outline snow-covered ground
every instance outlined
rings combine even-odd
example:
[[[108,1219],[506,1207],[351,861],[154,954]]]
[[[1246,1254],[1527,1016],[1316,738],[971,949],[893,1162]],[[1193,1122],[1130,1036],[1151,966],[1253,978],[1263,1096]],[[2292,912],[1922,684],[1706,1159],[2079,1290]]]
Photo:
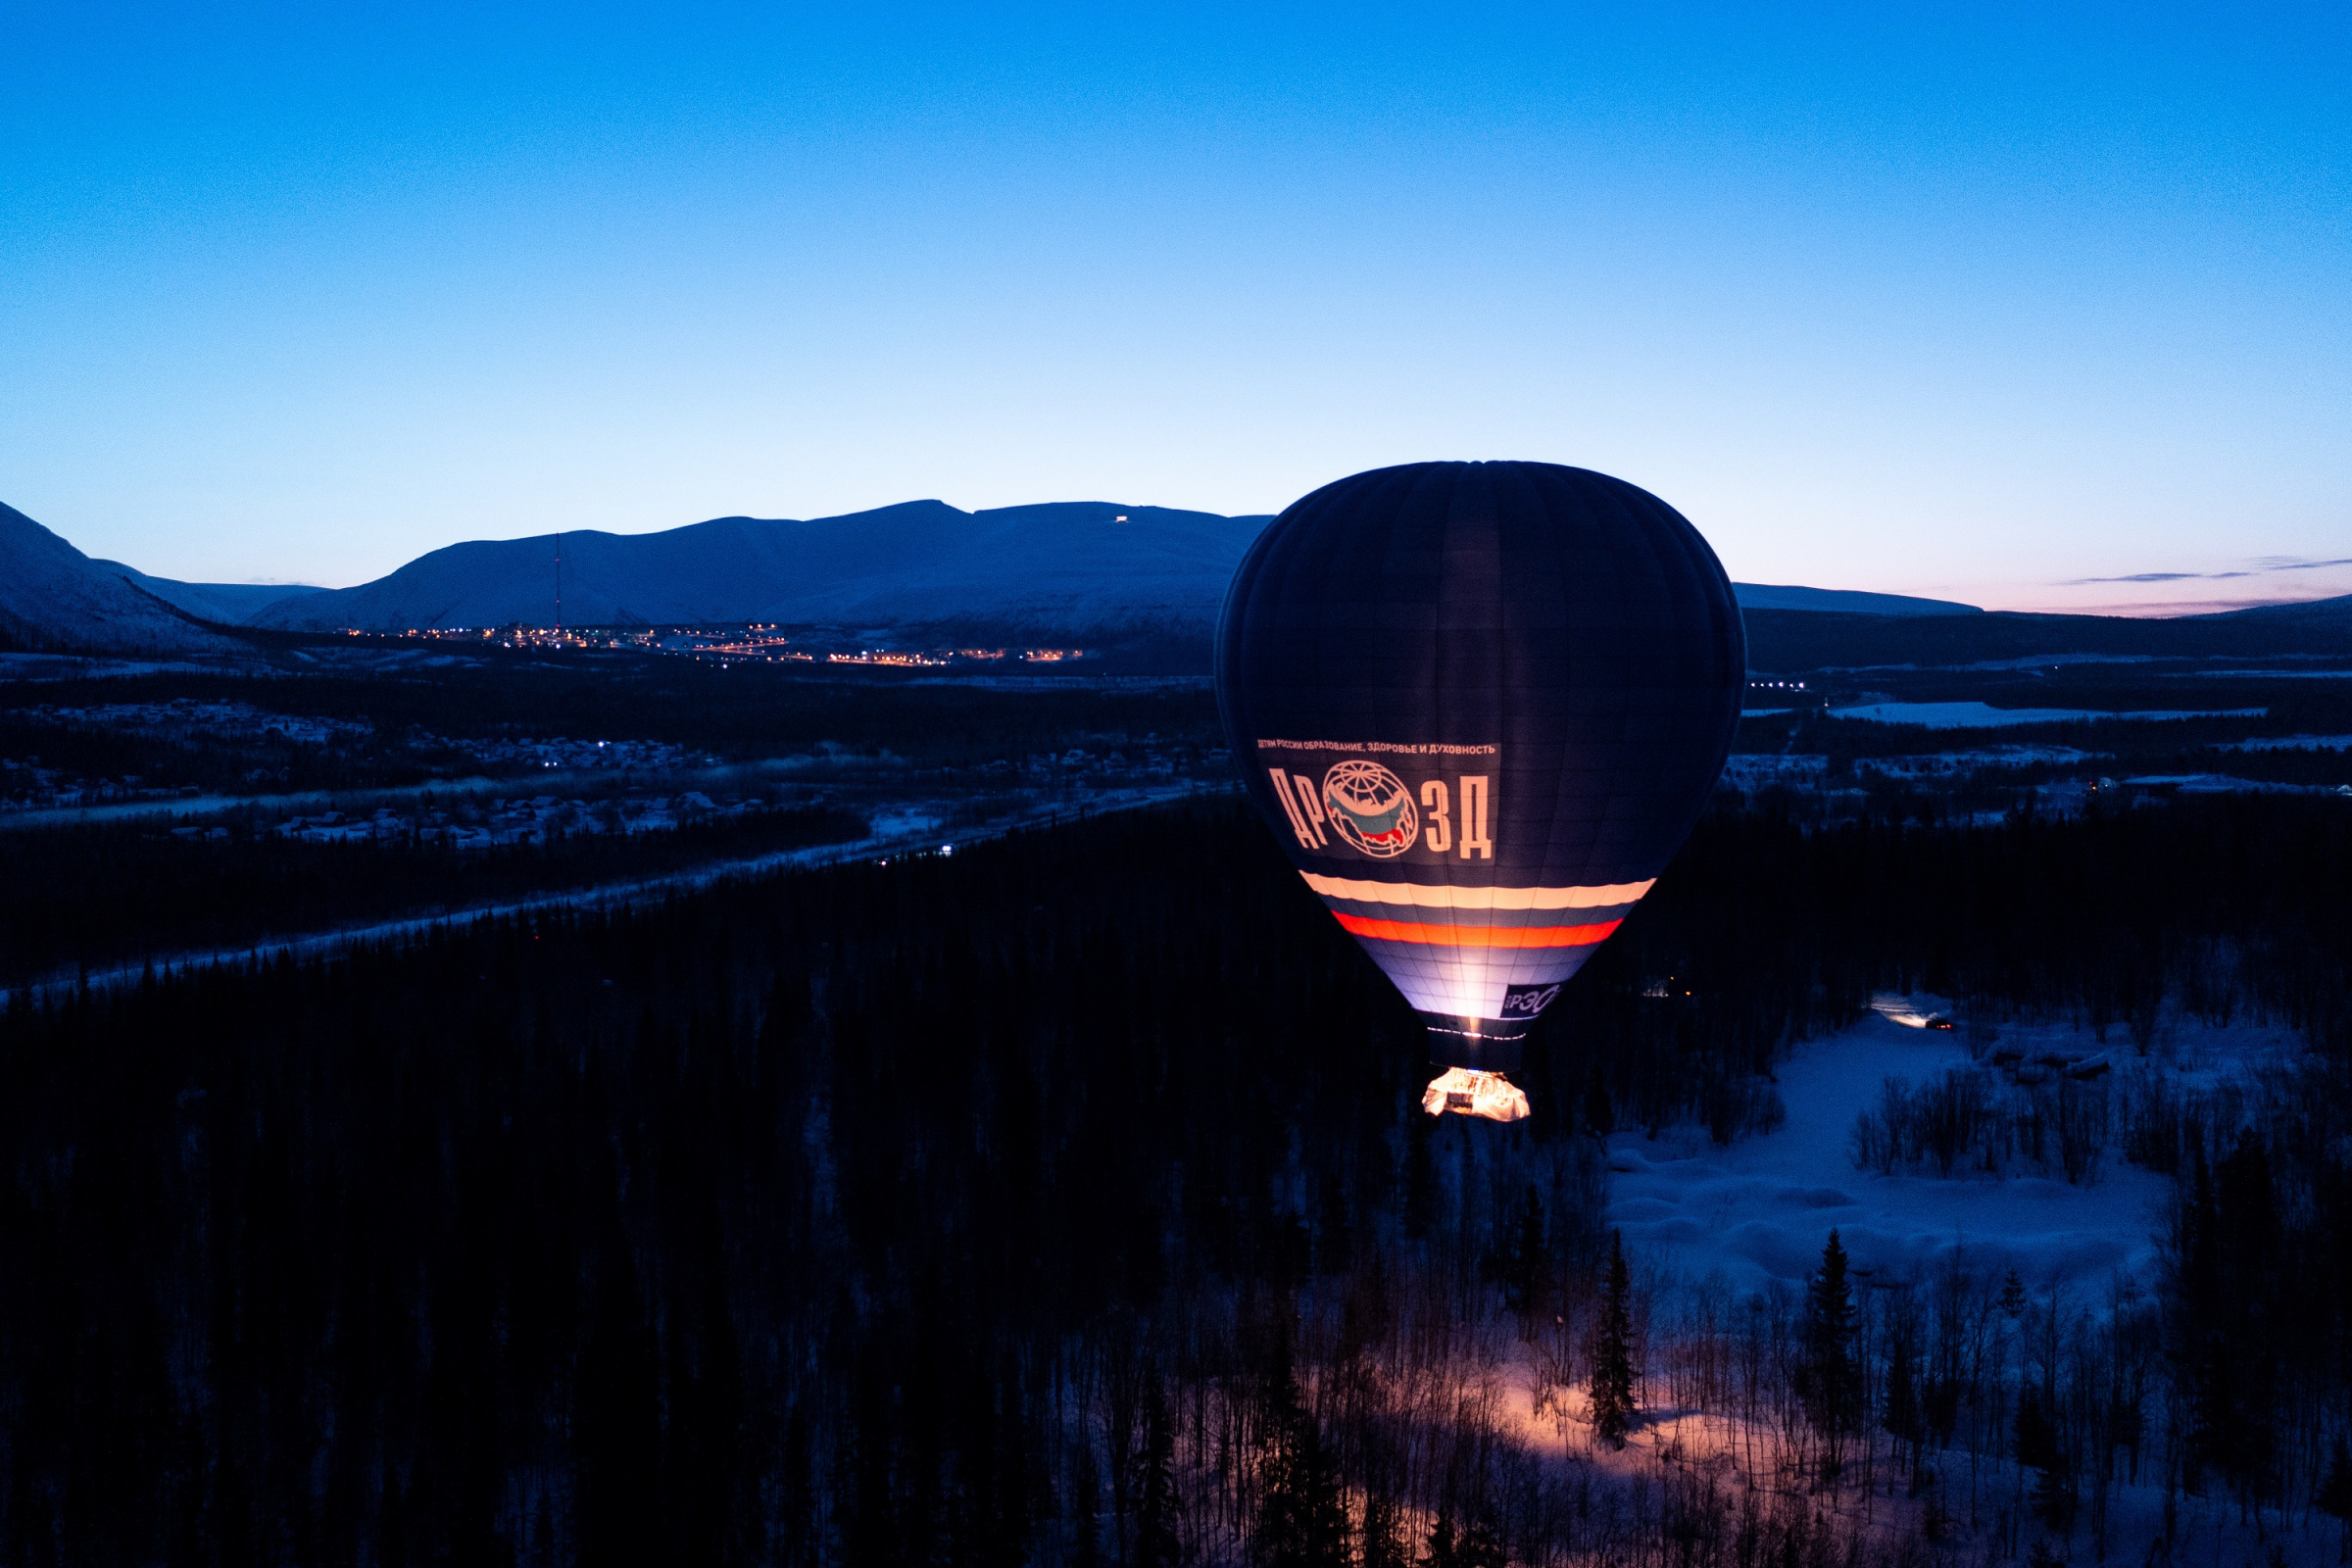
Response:
[[[1609,1215],[1653,1290],[1720,1281],[1737,1293],[1801,1287],[1832,1225],[1838,1228],[1860,1283],[1888,1284],[1961,1247],[1978,1277],[2010,1266],[2036,1296],[2054,1283],[2093,1310],[2125,1272],[2150,1283],[2156,1261],[2152,1236],[2169,1184],[2111,1155],[2093,1184],[2072,1187],[2061,1179],[1879,1175],[1854,1168],[1847,1132],[1890,1074],[1921,1082],[1971,1062],[1965,1033],[1925,1027],[1949,1005],[1942,998],[1886,998],[1856,1027],[1802,1047],[1778,1077],[1788,1114],[1783,1130],[1721,1149],[1700,1130],[1612,1137]],[[2338,1552],[2339,1526],[2306,1507],[2248,1519],[2222,1487],[2167,1504],[2160,1463],[2110,1492],[2103,1538],[2085,1511],[2071,1531],[2047,1532],[2025,1504],[2034,1476],[2008,1460],[2002,1440],[1974,1461],[1959,1447],[1929,1453],[1927,1469],[1941,1480],[1925,1495],[1910,1495],[1881,1433],[1866,1433],[1870,1450],[1834,1489],[1792,1467],[1785,1434],[1727,1409],[1675,1407],[1653,1363],[1628,1446],[1616,1451],[1594,1441],[1587,1385],[1558,1379],[1577,1352],[1539,1331],[1463,1379],[1462,1407],[1491,1410],[1494,1427],[1564,1485],[1660,1486],[1703,1472],[1741,1492],[1751,1487],[1862,1528],[1886,1547],[1923,1524],[1931,1497],[1942,1504],[1957,1561],[1995,1564],[2023,1559],[2037,1541],[2059,1561],[2319,1567]],[[2264,1026],[2211,1028],[2168,1015],[2141,1057],[2120,1029],[2103,1042],[2063,1022],[2002,1026],[1986,1054],[2060,1055],[2102,1054],[2117,1067],[2104,1081],[2118,1097],[2140,1075],[2162,1075],[2183,1091],[2225,1094],[2231,1081],[2303,1054],[2296,1036]]]
[[[229,948],[191,950],[136,964],[59,977],[27,988],[34,1001],[65,987],[82,985],[100,989],[137,981],[150,972],[168,974],[217,963],[238,964],[258,953],[305,957],[335,954],[362,942],[382,942],[493,917],[509,917],[574,908],[619,908],[645,899],[674,896],[727,879],[873,858],[881,863],[898,855],[952,849],[938,839],[937,826],[947,812],[917,808],[869,822],[869,837],[853,842],[783,851],[670,872],[501,902],[455,906],[442,912],[272,937]],[[1000,821],[958,830],[956,844],[968,845],[1075,816],[1097,816],[1182,801],[1200,792],[1185,783],[1103,792],[1073,803],[1049,801]],[[0,1007],[12,1000],[11,990],[0,986]]]
[[[2111,755],[2067,747],[2044,745],[2001,745],[1989,747],[1889,758],[1874,758],[1857,763],[1857,769],[1870,768],[1892,777],[1917,778],[1960,776],[1987,767],[2023,767],[2044,764],[2071,766],[2104,759]]]
[[[2192,677],[2325,679],[2337,679],[2352,678],[2352,668],[2307,669],[2237,669],[2233,668],[2183,672]]]
[[[2233,750],[2247,752],[2288,751],[2324,751],[2352,749],[2352,735],[2321,735],[2299,734],[2294,736],[2255,738],[2216,746],[2215,750]]]
[[[1834,1226],[1859,1270],[1886,1283],[1929,1270],[1957,1246],[1978,1272],[2012,1267],[2033,1288],[2056,1283],[2102,1289],[2119,1271],[2151,1282],[2158,1212],[2170,1184],[2109,1152],[2092,1182],[2074,1186],[2058,1175],[1883,1175],[1854,1166],[1850,1138],[1858,1113],[1878,1105],[1886,1077],[1923,1084],[1971,1061],[1963,1032],[1920,1028],[1935,1001],[1917,998],[1915,1006],[1892,1002],[1843,1033],[1803,1045],[1777,1077],[1788,1118],[1780,1130],[1721,1147],[1700,1128],[1669,1129],[1658,1139],[1623,1132],[1610,1139],[1611,1190],[1607,1218],[1645,1258],[1694,1283],[1716,1273],[1740,1294],[1802,1284]],[[2210,1029],[2176,1021],[2161,1029],[2144,1062],[2118,1026],[2104,1043],[2061,1023],[2002,1026],[1997,1048],[2073,1055],[2102,1054],[2118,1067],[2105,1081],[2118,1099],[2138,1073],[2168,1073],[2187,1088],[2208,1088],[2260,1062],[2299,1054],[2295,1037],[2265,1027]]]
[[[2006,744],[1975,748],[1868,759],[1857,763],[1857,773],[1866,768],[1897,779],[1957,778],[1985,768],[2044,765],[2076,765],[2108,760],[2112,754],[2052,745]],[[1822,754],[1744,753],[1733,755],[1726,762],[1723,779],[1734,787],[1749,790],[1777,783],[1802,788],[1822,786],[1826,782],[1829,758]]]
[[[2166,720],[2221,716],[2263,716],[2268,709],[2252,708],[2224,710],[2146,710],[2113,711],[2079,709],[1997,709],[1982,702],[1884,702],[1831,710],[1832,717],[1886,723],[1917,724],[1932,728],[1979,728],[2070,721],[2118,719]]]

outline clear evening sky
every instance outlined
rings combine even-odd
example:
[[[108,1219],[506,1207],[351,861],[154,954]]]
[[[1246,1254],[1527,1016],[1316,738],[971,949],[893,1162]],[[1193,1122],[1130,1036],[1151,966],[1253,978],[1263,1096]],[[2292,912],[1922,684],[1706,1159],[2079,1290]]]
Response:
[[[1063,498],[1268,513],[1348,471],[1430,457],[1525,457],[1594,466],[1655,490],[1696,520],[1740,579],[1936,594],[2015,608],[2225,603],[2352,592],[2352,9],[1667,8],[1027,10],[322,7],[315,11],[23,4],[0,11],[0,496],[96,554],[186,579],[360,582],[438,544],[580,526],[638,532],[728,514],[808,517],[932,495],[968,509]]]

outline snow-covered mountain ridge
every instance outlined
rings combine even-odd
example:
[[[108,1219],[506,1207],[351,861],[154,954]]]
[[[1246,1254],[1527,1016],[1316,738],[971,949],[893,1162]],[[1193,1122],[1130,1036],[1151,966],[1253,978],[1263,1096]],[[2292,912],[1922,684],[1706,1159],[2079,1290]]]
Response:
[[[589,530],[453,545],[430,553],[371,583],[274,603],[251,618],[254,625],[315,630],[553,623],[561,555],[562,620],[576,625],[764,621],[872,628],[973,620],[1070,631],[1144,624],[1205,628],[1212,621],[1233,568],[1267,519],[1088,501],[967,512],[926,499],[841,516],[807,520],[724,517],[655,533],[624,535]]]
[[[281,600],[327,591],[315,586],[284,583],[196,583],[155,576],[127,564],[100,558],[95,564],[202,620],[230,625],[244,624],[265,609]]]
[[[239,645],[201,627],[172,606],[127,581],[112,564],[93,561],[62,537],[13,508],[0,503],[0,642],[37,651],[181,652],[231,652]]]
[[[0,640],[37,648],[220,651],[229,646],[195,622],[310,632],[554,623],[576,625],[773,622],[889,632],[909,628],[1097,638],[1162,634],[1188,646],[1206,637],[1235,565],[1268,518],[1090,501],[967,511],[931,499],[811,520],[729,516],[643,534],[581,530],[454,544],[425,554],[378,580],[344,589],[177,582],[88,556],[21,513],[0,507]],[[1913,626],[1945,638],[2015,623],[2108,627],[2136,644],[2164,623],[1985,613],[1974,606],[1921,597],[1736,582],[1741,608],[1779,629],[1831,623],[1808,614],[1773,622],[1775,612],[1822,612],[1854,628]],[[2192,618],[2201,624],[2239,620],[2333,626],[2347,601]]]
[[[551,623],[556,617],[561,555],[562,618],[574,625],[759,621],[880,628],[970,620],[1076,632],[1145,623],[1201,632],[1212,624],[1231,574],[1267,515],[1238,516],[1102,502],[1055,503],[966,512],[933,499],[840,516],[806,520],[724,517],[655,533],[622,535],[591,530],[455,545],[429,553],[381,579],[345,590],[278,600],[250,616],[250,624],[310,630]],[[1890,614],[1979,613],[1975,607],[1891,595],[1739,585],[1743,604],[1753,595],[1759,607]]]

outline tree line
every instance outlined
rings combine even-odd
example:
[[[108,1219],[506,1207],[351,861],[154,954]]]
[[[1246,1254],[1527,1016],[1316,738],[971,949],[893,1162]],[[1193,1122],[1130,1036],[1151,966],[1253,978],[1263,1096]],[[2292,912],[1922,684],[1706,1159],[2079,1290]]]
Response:
[[[2279,1016],[2341,1052],[2341,969],[2292,948],[2342,930],[2343,822],[2280,802],[1974,830],[1805,830],[1760,813],[1717,814],[1530,1042],[1531,1120],[1508,1129],[1421,1116],[1417,1026],[1234,802],[1208,802],[1020,835],[954,858],[740,880],[629,908],[483,922],[309,961],[278,957],[8,1007],[0,1027],[0,1558],[12,1562],[1618,1562],[1642,1568],[1922,1562],[1960,1540],[2019,1555],[2140,1473],[2281,1518],[2316,1505],[2350,1387],[2336,1257],[2336,1102],[2307,1084],[2265,1118],[2182,1133],[2177,1276],[2095,1317],[1955,1264],[1897,1292],[1821,1275],[1801,1298],[1736,1300],[1656,1281],[1604,1225],[1600,1130],[1695,1118],[1727,1141],[1774,1118],[1768,1073],[1798,1039],[1850,1020],[1875,987],[1942,989],[1989,1008],[2079,1010],[2130,1039],[2137,992],[2083,967],[2125,957],[2194,1005]],[[1614,1440],[1652,1444],[1666,1408],[1711,1413],[1740,1446],[1627,1464]],[[2227,1435],[2262,1420],[2276,1436],[2265,1456],[2237,1457]]]
[[[452,738],[531,736],[666,741],[737,760],[807,753],[825,741],[868,757],[888,751],[925,765],[973,765],[1008,756],[1065,749],[1079,736],[1158,734],[1217,746],[1214,700],[1202,684],[1147,681],[1089,689],[1058,683],[1022,687],[1017,672],[991,685],[948,684],[882,667],[704,663],[690,659],[630,653],[465,651],[463,665],[433,668],[392,660],[349,672],[288,663],[248,674],[172,672],[0,685],[0,732],[22,746],[42,729],[9,710],[41,707],[78,708],[186,700],[246,702],[267,711],[368,721],[378,740],[376,763],[390,766],[413,729]]]
[[[315,843],[278,837],[273,816],[254,809],[216,818],[223,837],[174,837],[154,819],[5,830],[11,896],[0,901],[0,987],[73,980],[74,970],[145,963],[190,951],[269,944],[355,923],[433,914],[449,908],[677,871],[711,862],[856,841],[869,832],[866,817],[843,805],[785,807],[650,832],[547,830],[543,841],[465,850],[416,830],[350,842]],[[428,794],[405,805],[419,814],[436,805]]]

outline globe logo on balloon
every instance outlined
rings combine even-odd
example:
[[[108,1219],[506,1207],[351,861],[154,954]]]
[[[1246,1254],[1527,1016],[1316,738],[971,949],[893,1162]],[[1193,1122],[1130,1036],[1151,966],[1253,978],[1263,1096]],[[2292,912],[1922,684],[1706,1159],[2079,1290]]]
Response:
[[[1396,774],[1378,763],[1359,759],[1340,762],[1327,772],[1323,790],[1329,822],[1341,838],[1368,857],[1385,859],[1400,856],[1412,847],[1418,837],[1419,823],[1410,789]]]

